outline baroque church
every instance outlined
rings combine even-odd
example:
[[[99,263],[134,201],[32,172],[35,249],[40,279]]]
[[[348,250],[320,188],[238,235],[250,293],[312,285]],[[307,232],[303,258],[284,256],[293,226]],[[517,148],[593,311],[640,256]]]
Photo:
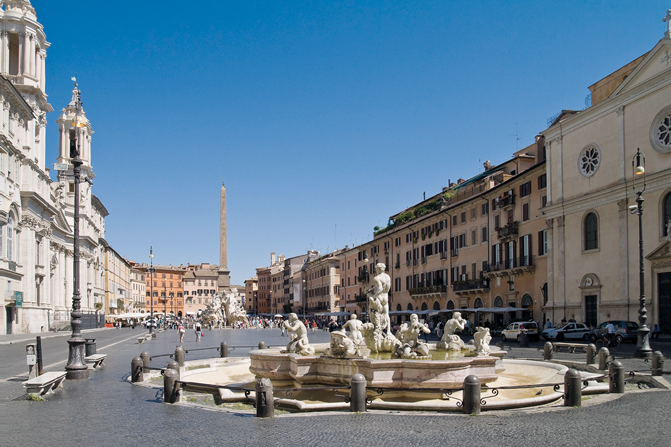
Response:
[[[75,110],[75,101],[80,93],[75,83],[72,101],[65,107],[56,122],[60,130],[56,180],[52,179],[46,160],[46,114],[53,111],[45,91],[45,62],[49,43],[29,0],[6,0],[0,4],[0,158],[0,302],[3,308],[2,333],[30,333],[69,327],[73,291],[74,195],[73,166],[69,157],[70,140],[76,137],[83,162],[80,189],[80,286],[82,312],[94,315],[97,308],[104,308],[105,288],[105,219],[107,210],[91,190],[94,175],[91,163],[91,144],[93,132],[90,123],[75,130],[71,125]]]

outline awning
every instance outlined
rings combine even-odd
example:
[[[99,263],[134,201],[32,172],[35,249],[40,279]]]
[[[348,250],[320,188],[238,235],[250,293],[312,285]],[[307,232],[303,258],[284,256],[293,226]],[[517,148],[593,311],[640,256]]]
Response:
[[[352,314],[349,312],[323,312],[319,313],[316,313],[313,315],[318,316],[328,316],[326,317],[334,316],[338,317],[343,316],[349,316]]]

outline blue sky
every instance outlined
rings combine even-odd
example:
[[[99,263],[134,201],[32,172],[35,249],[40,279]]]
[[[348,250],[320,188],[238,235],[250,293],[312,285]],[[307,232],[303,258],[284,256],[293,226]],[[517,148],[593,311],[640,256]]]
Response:
[[[503,162],[547,127],[547,119],[563,109],[584,109],[588,86],[651,49],[667,29],[663,20],[669,1],[565,1],[561,2],[427,1],[205,1],[197,2],[145,0],[126,4],[116,2],[32,0],[49,41],[46,89],[55,111],[47,116],[47,159],[56,162],[58,139],[56,119],[71,97],[71,76],[78,76],[85,111],[95,131],[92,146],[92,164],[96,176],[93,190],[109,211],[105,238],[123,257],[148,263],[149,246],[154,246],[155,264],[219,263],[219,191],[224,178],[228,197],[228,263],[233,284],[240,284],[270,261],[270,251],[291,257],[312,249],[325,252],[370,241],[374,225],[384,226],[390,216],[440,190],[448,181],[480,173],[483,161]]]

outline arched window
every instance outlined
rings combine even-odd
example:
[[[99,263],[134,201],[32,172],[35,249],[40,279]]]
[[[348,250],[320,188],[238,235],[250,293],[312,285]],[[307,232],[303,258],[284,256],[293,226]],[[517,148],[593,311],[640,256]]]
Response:
[[[671,193],[669,193],[664,197],[663,208],[663,218],[662,222],[663,234],[664,236],[668,236],[668,232],[669,228],[667,226],[671,220]]]
[[[398,305],[397,303],[396,309],[397,311],[401,311],[402,309],[402,307],[400,303]]]
[[[475,302],[474,303],[474,308],[482,308],[484,307],[481,298],[476,298]]]
[[[598,221],[597,217],[595,213],[590,213],[586,215],[584,222],[584,250],[593,250],[598,248]]]
[[[9,261],[13,261],[13,235],[14,231],[13,227],[14,223],[13,217],[11,214],[8,218],[7,225],[7,232],[6,230],[7,236],[7,258]]]
[[[421,310],[427,310],[428,308],[427,303],[425,302],[423,302],[421,308]]]
[[[497,296],[494,303],[494,307],[503,307],[503,301],[501,297],[499,296]]]
[[[412,305],[410,302],[407,306],[407,310],[414,310]]]
[[[447,309],[454,309],[454,304],[452,300],[449,300],[447,304]]]
[[[527,294],[525,294],[522,299],[522,307],[528,307],[533,306],[533,300],[531,296]]]
[[[437,301],[435,301],[433,305],[433,310],[440,310],[440,303]]]

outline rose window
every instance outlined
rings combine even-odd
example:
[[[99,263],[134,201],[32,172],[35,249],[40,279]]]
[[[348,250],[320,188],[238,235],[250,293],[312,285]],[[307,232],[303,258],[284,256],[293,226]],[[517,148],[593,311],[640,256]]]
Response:
[[[589,177],[594,174],[598,167],[600,162],[600,153],[598,148],[594,146],[587,146],[581,153],[578,162],[578,167],[581,174],[586,177]]]

